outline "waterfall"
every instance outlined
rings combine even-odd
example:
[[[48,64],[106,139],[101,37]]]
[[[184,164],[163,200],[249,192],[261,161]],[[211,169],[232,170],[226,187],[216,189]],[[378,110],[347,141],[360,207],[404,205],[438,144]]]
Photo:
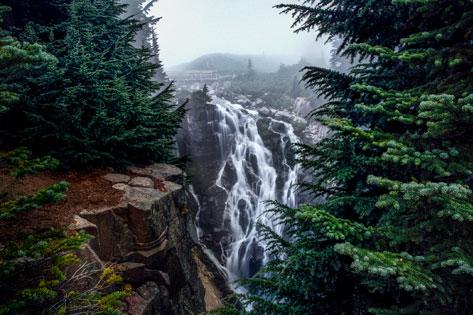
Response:
[[[266,147],[258,128],[258,120],[261,119],[256,111],[245,109],[241,105],[232,103],[222,98],[212,96],[212,103],[216,108],[218,124],[213,127],[220,146],[222,164],[215,182],[215,186],[225,191],[226,195],[225,207],[223,211],[222,229],[228,230],[230,234],[230,240],[223,250],[222,260],[231,284],[239,279],[249,277],[270,259],[258,234],[257,223],[261,223],[270,227],[278,233],[282,233],[283,227],[275,223],[267,212],[267,201],[277,200],[290,206],[296,206],[296,198],[293,185],[297,183],[298,165],[290,165],[286,154],[290,144],[300,142],[293,129],[289,123],[269,118],[269,132],[279,138],[279,149],[282,153],[282,167],[279,174],[275,166],[273,153]],[[224,181],[224,178],[230,171],[232,182]],[[277,185],[278,179],[283,181],[282,188]]]

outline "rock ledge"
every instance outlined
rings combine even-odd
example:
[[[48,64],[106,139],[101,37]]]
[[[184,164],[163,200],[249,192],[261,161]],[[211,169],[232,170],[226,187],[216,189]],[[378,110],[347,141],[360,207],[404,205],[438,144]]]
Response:
[[[96,237],[88,244],[102,262],[115,264],[127,283],[131,284],[136,288],[127,299],[128,313],[134,315],[157,314],[199,314],[221,303],[214,298],[211,305],[207,302],[209,294],[207,287],[212,289],[211,295],[222,297],[219,292],[215,292],[215,286],[208,284],[208,276],[202,280],[202,263],[193,253],[202,250],[196,241],[195,220],[196,209],[188,211],[188,202],[189,198],[182,170],[174,166],[163,164],[154,164],[146,167],[129,167],[128,174],[111,173],[104,176],[113,188],[123,192],[122,200],[117,204],[105,208],[83,211],[75,217],[71,229],[84,231]],[[206,282],[205,288],[202,281]]]

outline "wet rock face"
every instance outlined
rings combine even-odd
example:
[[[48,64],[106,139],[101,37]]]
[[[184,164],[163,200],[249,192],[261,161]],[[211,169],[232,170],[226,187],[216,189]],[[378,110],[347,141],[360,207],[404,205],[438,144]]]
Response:
[[[259,131],[265,145],[273,154],[273,165],[276,171],[279,175],[276,181],[277,194],[282,195],[283,194],[285,178],[290,168],[294,163],[295,158],[294,153],[291,148],[291,140],[287,137],[281,138],[281,134],[285,134],[285,126],[283,123],[267,118],[263,118],[257,121]]]
[[[129,175],[117,174],[109,174],[105,177],[115,189],[123,191],[122,203],[106,208],[82,212],[76,218],[73,229],[86,231],[96,237],[90,244],[102,262],[114,262],[126,281],[137,288],[127,300],[129,314],[198,314],[206,311],[205,298],[205,289],[200,278],[197,264],[192,252],[201,248],[195,243],[196,235],[194,218],[196,213],[187,207],[188,197],[184,184],[183,172],[175,166],[156,164],[145,168],[132,167],[128,171]]]
[[[223,162],[223,158],[227,156],[231,147],[225,147],[225,143],[219,139],[219,126],[220,118],[214,106],[210,105],[194,104],[190,104],[191,106],[188,112],[187,119],[184,124],[178,137],[179,152],[183,156],[189,156],[191,160],[188,167],[194,189],[196,194],[199,198],[201,209],[199,224],[200,228],[205,232],[203,241],[214,253],[218,253],[220,249],[219,241],[223,238],[228,237],[228,233],[223,228],[224,225],[222,211],[225,207],[225,201],[227,197],[227,193],[221,188],[214,185]],[[222,179],[224,187],[227,187],[235,182],[235,173],[232,169],[232,165],[228,164]]]

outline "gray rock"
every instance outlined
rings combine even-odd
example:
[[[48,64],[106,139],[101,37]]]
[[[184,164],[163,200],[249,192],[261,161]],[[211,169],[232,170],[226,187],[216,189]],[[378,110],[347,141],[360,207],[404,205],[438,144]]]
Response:
[[[133,315],[149,315],[156,314],[158,310],[159,306],[159,296],[160,290],[157,284],[153,282],[147,282],[146,284],[138,288],[136,292],[132,292],[130,296],[126,297],[125,300],[128,306],[128,314]]]
[[[71,224],[70,229],[74,231],[83,231],[88,232],[88,233],[93,235],[97,235],[97,226],[89,221],[75,214],[74,218],[74,222],[75,223]]]
[[[158,271],[159,277],[160,282],[168,287],[172,286],[171,285],[171,283],[170,278],[168,274],[162,271]]]
[[[146,278],[145,275],[145,270],[146,266],[144,263],[130,262],[125,262],[118,265],[118,269],[125,280],[130,282],[137,283],[144,283]]]
[[[151,172],[150,168],[147,167],[143,168],[132,166],[130,167],[128,167],[127,170],[133,174],[138,175],[148,176],[152,173]]]
[[[183,184],[183,171],[179,168],[175,166],[166,164],[154,164],[150,166],[151,171],[151,175],[153,178],[165,181],[170,181],[175,182],[179,184]]]
[[[162,181],[172,181],[182,185],[183,181],[183,171],[179,168],[173,165],[163,164],[157,163],[150,166],[142,168],[138,167],[129,167],[128,171],[135,175],[148,176],[155,179]]]
[[[169,194],[167,191],[162,191],[152,188],[139,187],[135,187],[127,186],[125,190],[125,200],[131,205],[142,210],[149,211],[152,209],[155,202],[163,198]]]
[[[153,188],[154,188],[154,184],[153,180],[147,177],[134,177],[129,183],[130,186],[138,187]]]
[[[307,120],[303,118],[295,116],[293,119],[293,123],[297,124],[306,125],[307,125]]]
[[[146,284],[138,288],[137,291],[140,295],[141,296],[147,300],[154,298],[159,293],[159,289],[157,284],[153,282],[149,281],[145,283]]]
[[[130,180],[130,176],[122,174],[114,173],[110,173],[102,177],[104,178],[104,179],[110,182],[115,184],[118,183],[126,183]]]
[[[196,264],[192,257],[193,248],[197,246],[191,237],[195,231],[195,210],[189,207],[188,197],[183,183],[184,175],[181,169],[174,166],[161,164],[156,164],[141,168],[137,167],[129,168],[129,172],[136,175],[133,179],[116,176],[112,173],[106,178],[114,184],[113,188],[124,192],[119,204],[104,208],[82,211],[74,225],[76,229],[95,229],[95,239],[92,247],[101,261],[120,263],[120,271],[125,278],[139,288],[126,298],[129,314],[143,315],[160,314],[180,315],[189,313],[198,314],[205,310],[204,296],[205,290],[199,278]],[[145,281],[153,281],[153,285]]]
[[[294,115],[285,110],[281,111],[277,111],[275,115],[276,118],[287,122],[291,122],[293,116]]]
[[[129,186],[127,184],[121,183],[119,183],[114,185],[111,187],[118,190],[125,191]]]
[[[258,111],[261,115],[266,116],[272,115],[271,114],[271,110],[266,107],[263,107],[258,110]]]

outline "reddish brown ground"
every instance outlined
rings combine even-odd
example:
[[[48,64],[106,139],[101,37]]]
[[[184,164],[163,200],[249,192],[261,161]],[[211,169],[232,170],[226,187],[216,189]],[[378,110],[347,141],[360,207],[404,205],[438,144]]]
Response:
[[[10,240],[15,238],[20,233],[29,233],[51,227],[56,228],[61,228],[66,227],[72,223],[74,215],[84,210],[94,209],[119,203],[122,193],[112,188],[110,183],[101,177],[108,172],[103,170],[98,170],[85,172],[51,173],[43,173],[39,175],[33,175],[20,179],[15,179],[9,175],[9,170],[5,169],[0,169],[0,192],[4,191],[8,192],[8,199],[13,198],[16,196],[32,194],[38,190],[63,180],[67,181],[70,185],[69,190],[65,199],[59,203],[47,205],[42,208],[31,211],[31,212],[18,214],[16,218],[11,220],[0,220],[0,241]]]

